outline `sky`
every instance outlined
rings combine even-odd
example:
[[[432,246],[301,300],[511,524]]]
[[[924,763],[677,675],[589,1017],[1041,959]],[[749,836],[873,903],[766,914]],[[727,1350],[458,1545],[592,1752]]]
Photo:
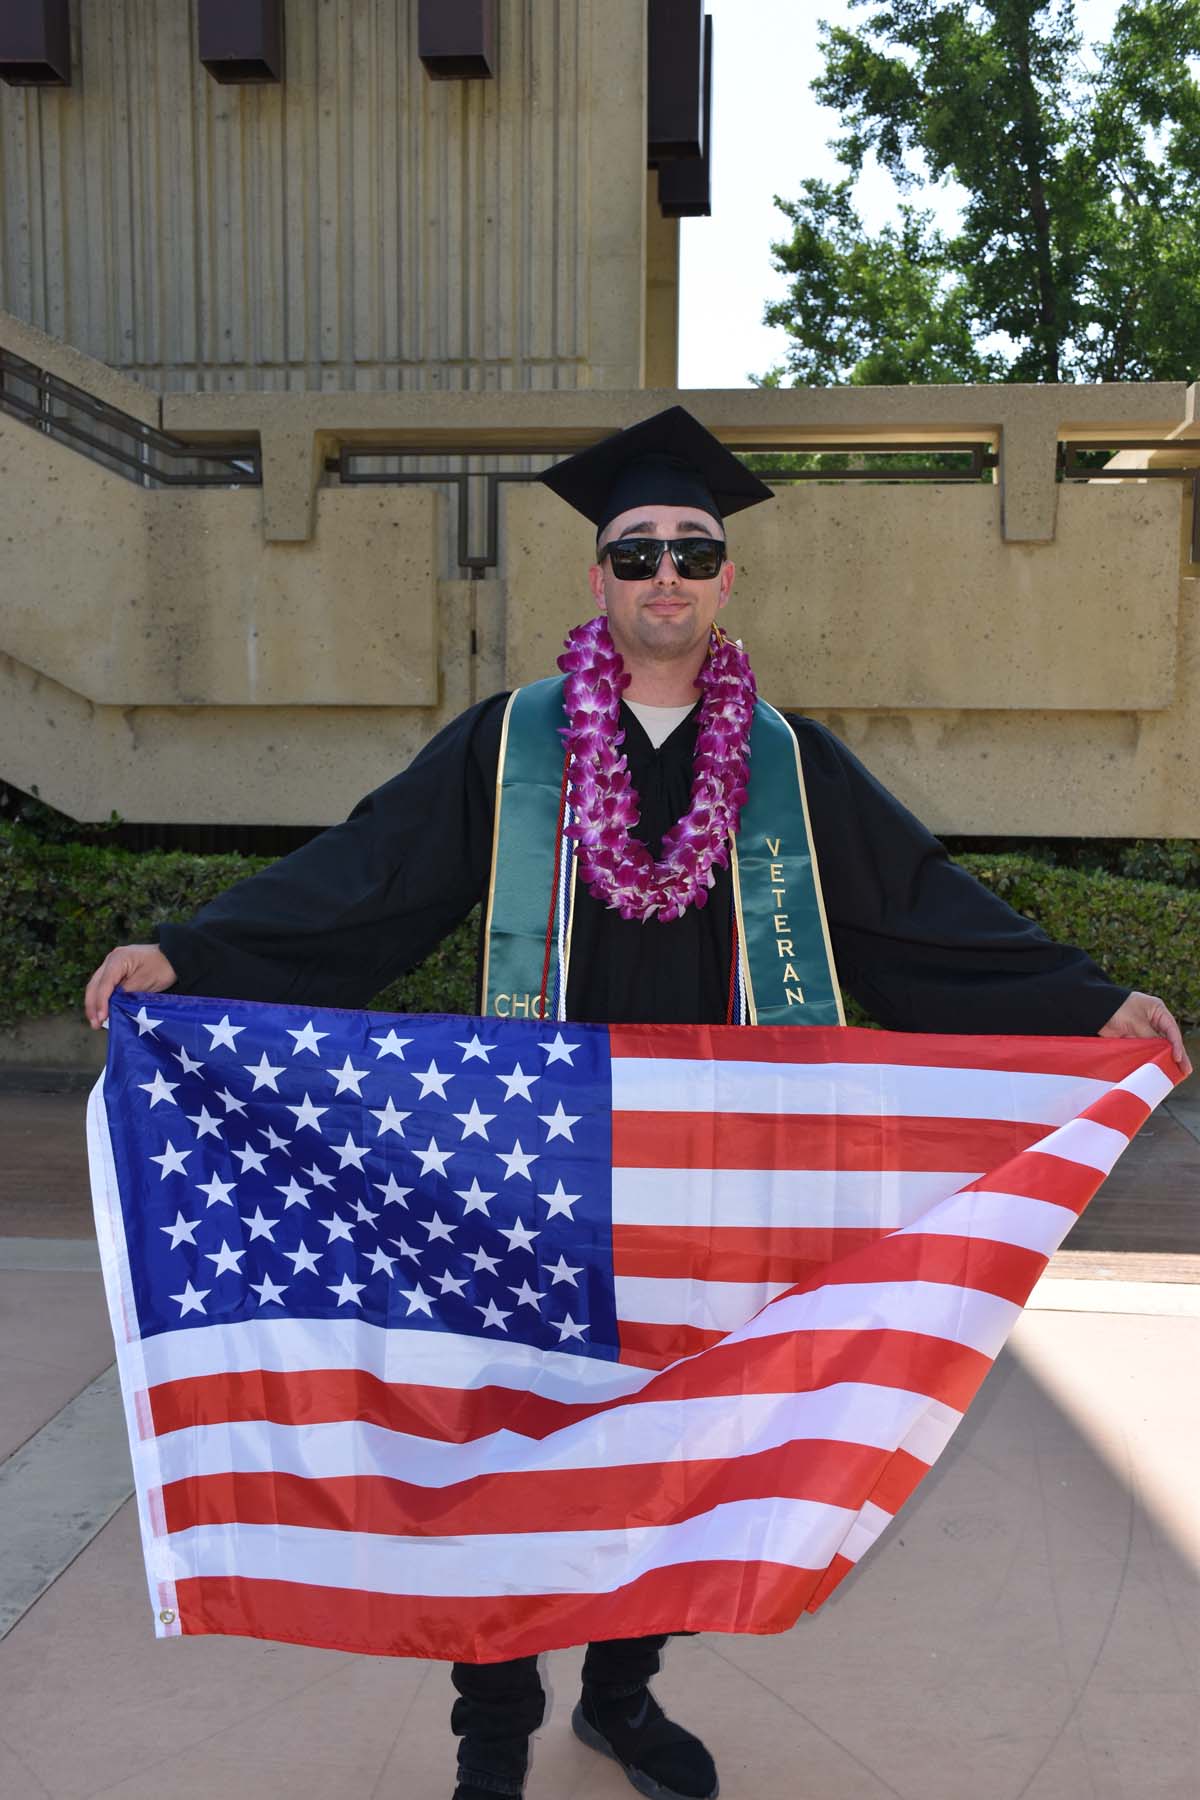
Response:
[[[744,387],[783,358],[787,335],[761,324],[764,305],[786,292],[786,279],[773,269],[769,245],[786,234],[787,221],[774,205],[774,196],[795,197],[806,175],[835,179],[843,172],[826,144],[840,130],[837,114],[818,105],[808,86],[822,68],[816,21],[856,25],[865,14],[844,0],[706,0],[714,31],[713,158],[713,209],[711,217],[681,222],[680,387]],[[856,195],[866,227],[875,231],[893,216],[898,195],[890,177],[876,166],[865,170]],[[1121,0],[1077,0],[1076,15],[1086,43],[1107,38]],[[958,217],[953,186],[924,191],[919,200],[949,226]]]

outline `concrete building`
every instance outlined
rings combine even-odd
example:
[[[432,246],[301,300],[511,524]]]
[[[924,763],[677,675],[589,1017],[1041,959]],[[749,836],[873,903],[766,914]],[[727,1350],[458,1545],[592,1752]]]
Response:
[[[585,613],[589,531],[528,479],[543,462],[680,398],[736,448],[962,449],[961,480],[931,464],[898,480],[799,480],[730,534],[741,574],[730,623],[746,638],[772,700],[827,718],[936,829],[988,833],[1200,835],[1200,632],[1193,494],[1200,463],[1195,391],[1178,384],[677,393],[678,216],[705,210],[713,45],[700,0],[97,0],[0,0],[0,776],[80,818],[317,824],[339,816],[472,698],[549,671],[563,631]],[[1113,452],[1103,478],[1081,478],[1080,445]]]

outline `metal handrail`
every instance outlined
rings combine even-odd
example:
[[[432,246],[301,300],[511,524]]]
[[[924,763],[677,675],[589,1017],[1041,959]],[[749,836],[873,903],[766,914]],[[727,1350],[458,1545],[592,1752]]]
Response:
[[[0,346],[0,409],[43,433],[91,455],[93,459],[117,466],[117,471],[143,483],[160,486],[215,487],[261,485],[261,452],[255,442],[190,444],[117,409]],[[103,438],[71,414],[80,414],[112,435]],[[162,465],[189,462],[202,465],[192,472]],[[18,391],[14,383],[32,392],[32,397]]]

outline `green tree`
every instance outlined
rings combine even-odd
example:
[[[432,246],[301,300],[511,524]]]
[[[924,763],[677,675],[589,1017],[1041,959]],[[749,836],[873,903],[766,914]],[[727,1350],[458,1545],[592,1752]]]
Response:
[[[796,200],[778,200],[793,235],[772,247],[777,268],[791,278],[787,297],[767,307],[766,321],[786,328],[791,340],[784,365],[763,379],[769,383],[1119,380],[1192,378],[1200,359],[1200,91],[1194,70],[1200,51],[1200,0],[1126,0],[1107,44],[1085,57],[1072,0],[890,0],[874,9],[858,30],[821,25],[824,72],[812,85],[820,100],[840,112],[845,132],[834,146],[847,174],[838,184],[806,179]],[[950,177],[966,191],[959,229],[947,235],[916,205],[901,200],[897,221],[872,236],[855,213],[852,189],[868,154],[875,154],[904,194]]]

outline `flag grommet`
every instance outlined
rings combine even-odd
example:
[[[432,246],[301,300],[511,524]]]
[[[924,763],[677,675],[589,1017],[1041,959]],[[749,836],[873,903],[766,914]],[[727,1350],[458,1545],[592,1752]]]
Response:
[[[176,1619],[176,1612],[170,1609],[164,1609],[159,1612],[158,1617],[160,1622],[165,1625],[170,1625],[174,1623]]]

